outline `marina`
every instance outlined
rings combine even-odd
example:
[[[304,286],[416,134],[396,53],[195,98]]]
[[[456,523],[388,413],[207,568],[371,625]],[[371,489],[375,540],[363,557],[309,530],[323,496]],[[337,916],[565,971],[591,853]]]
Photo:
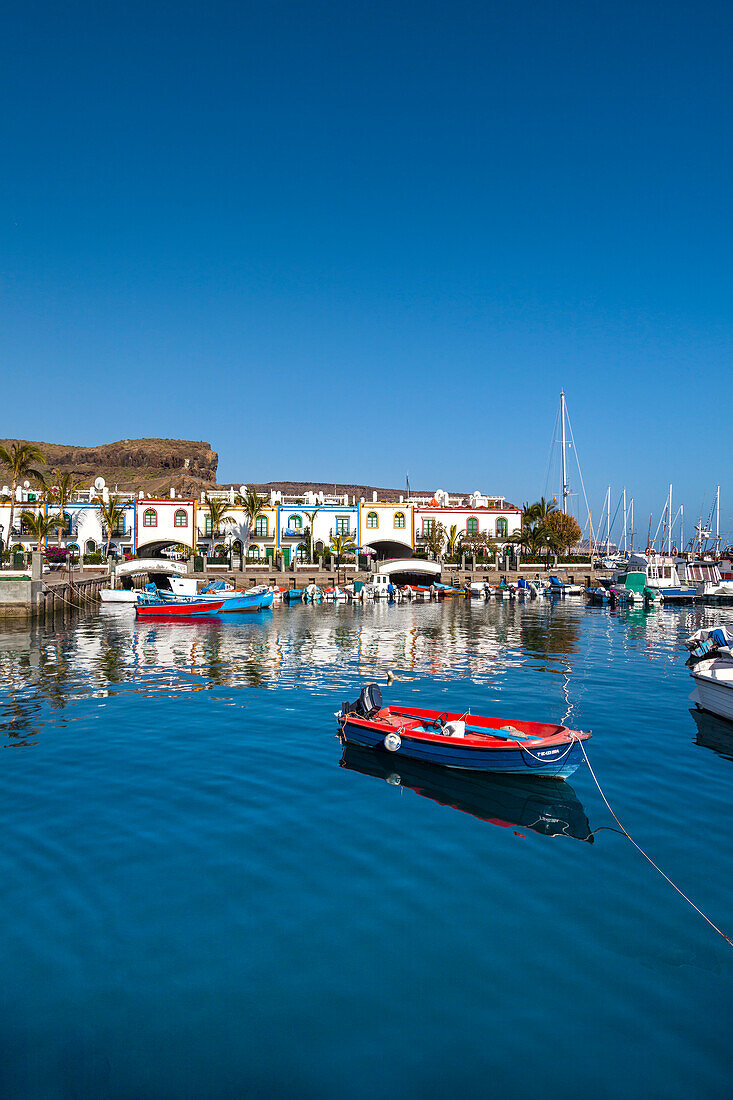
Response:
[[[733,857],[726,828],[733,787],[733,727],[691,709],[685,641],[699,626],[733,618],[727,609],[589,606],[579,599],[281,603],[258,615],[141,623],[127,607],[108,605],[0,632],[0,735],[6,751],[0,781],[4,843],[0,861],[7,907],[24,913],[0,947],[4,981],[16,994],[2,1083],[17,1095],[30,1081],[40,1096],[65,1058],[83,1055],[88,1092],[103,1095],[110,1072],[122,1094],[153,1091],[226,1094],[231,1074],[265,1072],[273,1038],[295,1014],[309,1023],[278,1050],[283,1075],[299,1074],[303,1090],[334,1096],[349,1076],[351,1094],[366,1096],[447,1072],[458,1019],[472,1018],[464,1088],[477,1093],[490,1073],[502,1091],[530,1091],[534,1070],[519,1055],[529,1028],[551,1089],[558,1091],[572,1053],[589,1090],[613,1068],[620,1051],[648,1058],[644,1090],[665,1096],[723,1095],[727,1087],[728,1041],[714,1021],[730,990],[731,951],[646,864],[618,832],[584,765],[567,780],[475,775],[339,742],[333,704],[363,682],[380,683],[386,705],[499,716],[502,726],[523,719],[594,730],[589,753],[611,803],[637,839],[725,927],[733,907]],[[501,986],[510,1057],[497,1058],[481,1037],[495,1018],[491,989]],[[561,1038],[542,1029],[548,1005],[561,986],[568,1005],[593,1005],[593,1013],[571,1012]],[[345,1011],[362,1012],[362,1027],[341,1037],[337,1058],[331,1038]],[[402,1049],[388,1045],[382,1004],[401,1019]]]

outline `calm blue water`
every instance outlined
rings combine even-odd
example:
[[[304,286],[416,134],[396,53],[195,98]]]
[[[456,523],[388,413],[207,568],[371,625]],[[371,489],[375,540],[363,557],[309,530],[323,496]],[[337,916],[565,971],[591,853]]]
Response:
[[[586,768],[569,783],[521,784],[447,776],[367,753],[343,757],[332,712],[366,680],[397,674],[386,700],[518,717],[568,721],[595,734],[588,748],[599,778],[623,823],[675,881],[726,931],[733,929],[733,729],[691,716],[681,640],[701,621],[702,612],[589,610],[572,600],[559,603],[284,608],[257,617],[138,628],[129,609],[109,610],[48,629],[0,632],[0,879],[2,886],[0,1089],[1,1097],[444,1097],[722,1097],[730,1094],[733,953],[617,833]]]

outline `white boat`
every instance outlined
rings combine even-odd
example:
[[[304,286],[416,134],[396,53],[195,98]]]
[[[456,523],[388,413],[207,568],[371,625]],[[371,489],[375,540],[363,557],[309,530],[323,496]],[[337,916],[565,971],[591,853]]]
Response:
[[[688,638],[687,643],[692,652],[688,665],[692,662],[690,672],[696,686],[689,699],[700,708],[727,720],[733,722],[733,638],[733,634],[724,627],[703,628]]]
[[[643,571],[646,575],[646,585],[665,602],[687,602],[695,598],[696,584],[686,583],[684,563],[672,555],[665,555],[648,548],[645,553],[635,552],[631,554],[628,565],[628,571]]]
[[[686,563],[685,572],[687,581],[696,584],[696,599],[704,599],[716,600],[722,598],[733,598],[733,580],[723,580],[718,562],[711,560],[703,560]]]
[[[394,599],[398,590],[393,584],[389,575],[381,573],[374,573],[371,583],[365,584],[362,590],[364,594],[364,599]],[[391,586],[392,592],[389,591]]]
[[[100,592],[100,598],[103,603],[108,604],[136,604],[138,593],[135,589],[102,589]]]

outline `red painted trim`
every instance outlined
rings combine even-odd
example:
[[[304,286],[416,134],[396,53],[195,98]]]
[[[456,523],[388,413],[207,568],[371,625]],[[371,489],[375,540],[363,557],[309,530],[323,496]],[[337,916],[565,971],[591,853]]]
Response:
[[[443,508],[440,507],[434,508],[427,506],[417,506],[416,504],[415,509],[416,514],[420,514],[424,512],[429,512],[437,514],[457,513],[461,512],[473,515],[482,515],[493,514],[504,515],[508,516],[515,515],[521,516],[523,514],[521,509],[498,508],[494,509],[490,508],[477,508],[455,507],[451,506]]]

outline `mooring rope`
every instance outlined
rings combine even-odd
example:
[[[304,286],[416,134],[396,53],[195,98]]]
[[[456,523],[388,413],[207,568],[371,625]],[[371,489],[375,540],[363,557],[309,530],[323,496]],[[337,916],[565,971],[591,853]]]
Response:
[[[733,940],[722,931],[661,869],[631,836],[625,828],[611,807],[602,789],[593,769],[582,741],[578,740],[586,762],[592,777],[606,806],[622,832],[638,851],[673,888],[729,945],[733,947]]]

